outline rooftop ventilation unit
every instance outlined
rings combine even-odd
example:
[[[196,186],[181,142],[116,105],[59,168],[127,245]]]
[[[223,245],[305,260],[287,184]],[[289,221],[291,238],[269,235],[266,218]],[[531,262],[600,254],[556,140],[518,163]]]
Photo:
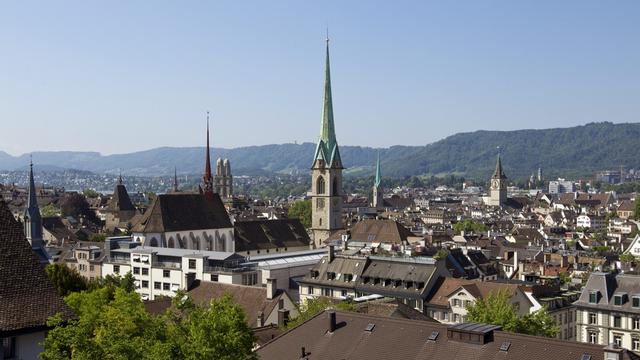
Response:
[[[436,341],[437,337],[438,337],[439,333],[438,331],[433,331],[428,338],[428,340],[432,341]]]
[[[368,332],[372,332],[375,326],[375,324],[371,323],[370,323],[366,326],[365,331]]]
[[[581,359],[582,360],[591,360],[592,358],[593,357],[589,354],[586,353],[582,354]]]
[[[502,343],[499,349],[500,351],[507,352],[509,349],[511,345],[511,343],[507,341],[506,341]]]

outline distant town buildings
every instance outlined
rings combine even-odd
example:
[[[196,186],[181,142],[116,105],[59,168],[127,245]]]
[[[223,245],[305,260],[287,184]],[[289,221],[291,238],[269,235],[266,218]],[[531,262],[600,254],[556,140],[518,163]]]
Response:
[[[550,194],[554,194],[571,193],[575,191],[575,184],[571,181],[566,180],[561,178],[558,178],[558,180],[555,180],[549,181],[549,192]]]

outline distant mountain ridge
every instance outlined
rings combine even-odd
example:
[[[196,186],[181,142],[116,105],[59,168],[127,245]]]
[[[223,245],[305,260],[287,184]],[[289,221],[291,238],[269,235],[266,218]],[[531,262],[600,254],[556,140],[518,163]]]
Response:
[[[574,127],[537,130],[493,131],[479,131],[456,134],[425,146],[395,146],[380,149],[356,146],[341,146],[340,151],[348,175],[371,175],[378,151],[380,151],[383,176],[398,177],[417,175],[438,175],[453,173],[470,177],[483,178],[489,177],[494,166],[498,146],[500,146],[506,175],[511,178],[527,177],[541,167],[545,177],[558,176],[585,175],[601,169],[640,168],[640,123],[615,124],[604,122]],[[203,172],[205,147],[172,148],[168,146],[125,154],[105,155],[95,152],[76,152],[64,151],[32,153],[35,164],[82,170],[98,173],[124,174],[140,176],[167,175],[172,174],[175,165],[180,173],[194,174]],[[213,159],[220,157],[230,159],[234,175],[308,172],[312,161],[315,145],[311,143],[239,147],[232,149],[212,148]],[[29,162],[29,154],[14,157],[0,150],[0,169],[9,170],[24,168]]]

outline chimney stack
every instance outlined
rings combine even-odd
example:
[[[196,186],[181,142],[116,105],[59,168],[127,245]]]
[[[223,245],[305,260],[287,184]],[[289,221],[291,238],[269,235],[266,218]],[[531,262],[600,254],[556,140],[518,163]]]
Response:
[[[327,310],[328,320],[328,332],[332,333],[335,331],[336,327],[336,312],[333,310],[329,310],[328,312]]]
[[[335,250],[333,245],[329,245],[328,257],[328,261],[331,262],[334,260],[335,256]]]
[[[257,320],[257,327],[263,327],[264,325],[264,313],[262,311],[258,311]]]
[[[267,286],[267,299],[270,300],[274,299],[276,297],[277,287],[277,280],[274,278],[268,278],[266,288]]]

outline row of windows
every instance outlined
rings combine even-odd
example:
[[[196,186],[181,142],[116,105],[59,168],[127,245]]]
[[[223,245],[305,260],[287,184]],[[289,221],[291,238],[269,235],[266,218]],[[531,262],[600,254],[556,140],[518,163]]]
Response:
[[[613,315],[611,325],[616,328],[624,328],[623,323],[623,317],[620,315]],[[598,325],[598,317],[596,313],[588,313],[588,324],[593,325]],[[636,330],[640,330],[640,318],[631,318],[631,329]]]
[[[452,300],[452,306],[455,307],[465,307],[465,308],[473,304],[473,301],[469,300],[453,299]]]
[[[147,268],[133,267],[133,274],[138,275],[148,276],[149,274],[149,269]],[[118,265],[114,265],[113,268],[113,272],[117,274],[120,274],[120,266]],[[163,270],[163,277],[165,278],[169,278],[170,276],[170,270]]]
[[[589,331],[587,335],[587,341],[592,344],[598,344],[598,332],[594,331]],[[619,347],[622,347],[623,338],[623,334],[613,334],[612,343]],[[640,338],[636,337],[632,337],[631,342],[631,347],[633,351],[640,351]]]
[[[177,288],[180,286],[177,284],[166,283],[158,282],[154,282],[154,289],[157,290],[170,291],[173,284],[173,288]]]
[[[347,290],[336,290],[329,288],[320,288],[320,291],[322,296],[331,297],[335,297],[339,296],[344,297],[346,298],[348,294]],[[315,288],[313,286],[309,286],[308,289],[307,293],[313,296],[315,292]]]
[[[82,264],[78,264],[78,270],[81,271],[87,271],[88,268],[90,272],[91,271],[94,271],[94,265],[89,265],[89,267],[86,266],[88,265]]]

